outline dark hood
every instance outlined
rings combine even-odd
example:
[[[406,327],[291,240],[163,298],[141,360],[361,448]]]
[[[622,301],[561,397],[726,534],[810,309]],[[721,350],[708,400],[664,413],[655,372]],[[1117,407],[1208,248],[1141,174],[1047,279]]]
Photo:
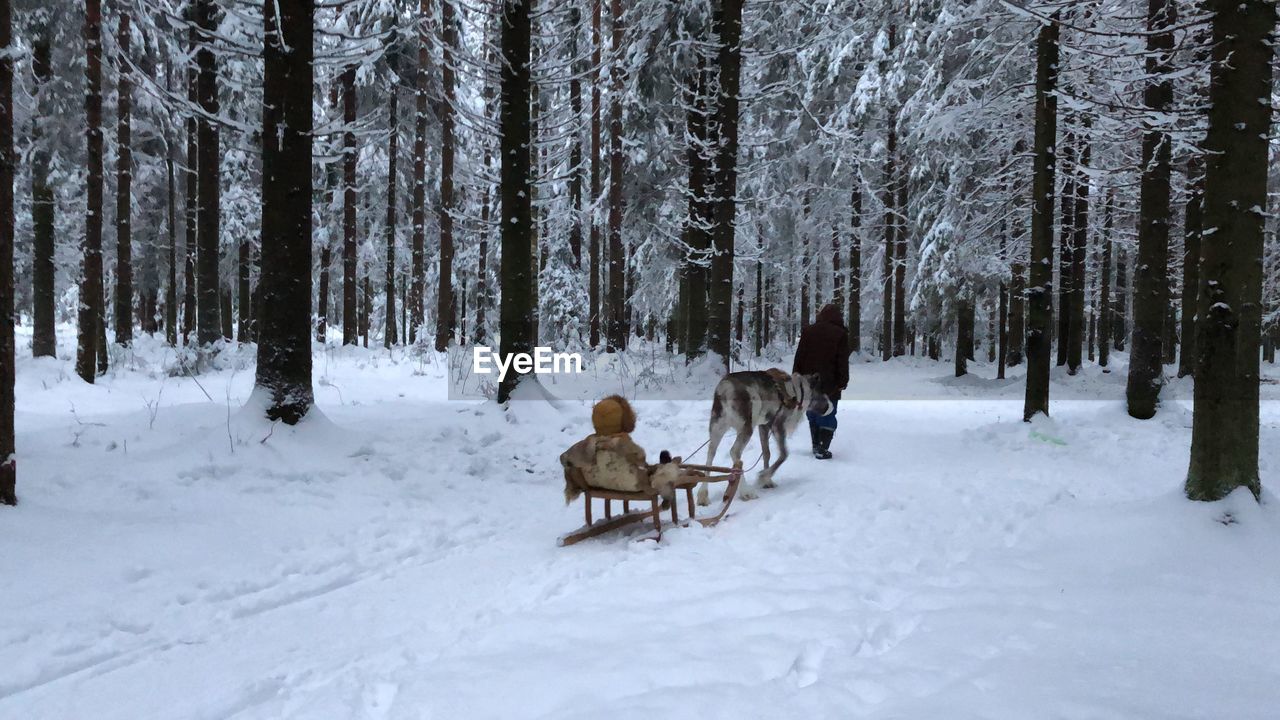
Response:
[[[826,304],[819,312],[816,318],[816,322],[822,322],[831,323],[844,328],[844,323],[842,315],[839,309],[833,304]]]

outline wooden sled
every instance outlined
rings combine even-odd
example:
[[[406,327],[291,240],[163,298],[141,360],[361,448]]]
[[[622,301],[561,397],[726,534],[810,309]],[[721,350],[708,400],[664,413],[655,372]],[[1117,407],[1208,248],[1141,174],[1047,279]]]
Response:
[[[585,523],[582,527],[559,538],[558,546],[566,546],[651,518],[657,535],[648,538],[660,541],[663,527],[660,504],[662,497],[655,492],[625,492],[587,486],[580,470],[573,469],[571,477],[583,492]],[[695,521],[706,527],[712,527],[724,518],[735,496],[742,477],[741,462],[732,468],[692,464],[680,464],[680,478],[674,485],[676,495],[669,508],[672,525],[685,526]],[[697,518],[694,488],[702,482],[714,483],[723,482],[727,483],[720,509],[714,516]],[[604,500],[604,519],[593,520],[592,505],[595,498]],[[679,490],[684,491],[689,516],[682,522],[678,512]],[[622,501],[622,514],[614,515],[612,503],[615,499]],[[631,503],[648,504],[642,509],[631,509]]]

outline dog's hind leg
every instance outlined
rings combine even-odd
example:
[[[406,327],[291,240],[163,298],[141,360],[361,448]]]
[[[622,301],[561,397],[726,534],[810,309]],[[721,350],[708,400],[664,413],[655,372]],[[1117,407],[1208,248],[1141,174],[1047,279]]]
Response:
[[[735,467],[741,466],[743,451],[751,439],[752,431],[751,424],[745,423],[737,429],[735,441],[730,451],[731,458]],[[739,492],[738,496],[745,500],[749,500],[757,497],[754,486],[749,483],[744,483],[743,488]]]
[[[709,434],[707,458],[706,465],[714,465],[714,459],[720,443],[727,430],[724,424],[713,417],[709,429]],[[709,504],[708,489],[708,483],[702,483],[698,491],[697,498],[697,504],[701,506],[705,506]]]

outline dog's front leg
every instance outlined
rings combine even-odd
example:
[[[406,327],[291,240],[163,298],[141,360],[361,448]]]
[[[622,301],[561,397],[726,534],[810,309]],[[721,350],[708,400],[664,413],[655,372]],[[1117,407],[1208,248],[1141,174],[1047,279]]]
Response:
[[[780,426],[775,425],[773,429],[773,434],[777,442],[779,449],[779,456],[776,462],[771,466],[767,466],[761,473],[760,479],[763,487],[768,488],[777,487],[773,479],[777,470],[788,457],[788,453],[785,428]]]
[[[759,425],[759,435],[761,444],[762,460],[763,467],[759,475],[760,486],[767,489],[775,487],[768,469],[770,465],[770,450],[769,446],[770,424]]]

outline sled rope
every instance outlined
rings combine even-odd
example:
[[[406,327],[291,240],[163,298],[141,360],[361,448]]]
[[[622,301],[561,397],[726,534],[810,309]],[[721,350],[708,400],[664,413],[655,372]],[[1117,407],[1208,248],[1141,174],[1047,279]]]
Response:
[[[692,451],[681,457],[688,458],[692,458],[694,454],[700,451],[709,443],[709,438]],[[750,471],[757,465],[758,465],[763,457],[763,452],[761,452],[751,466],[748,467],[743,470],[744,473]]]

